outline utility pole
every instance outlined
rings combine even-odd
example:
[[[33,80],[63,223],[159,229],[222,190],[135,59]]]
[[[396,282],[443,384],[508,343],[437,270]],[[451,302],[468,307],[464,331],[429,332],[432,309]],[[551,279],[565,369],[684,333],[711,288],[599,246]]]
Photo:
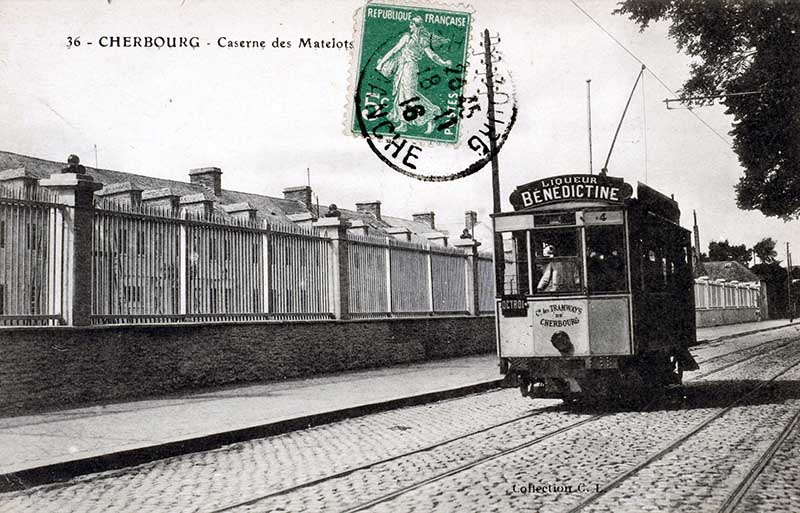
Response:
[[[591,114],[591,100],[590,85],[591,79],[586,79],[587,93],[587,105],[588,127],[588,137],[589,159],[589,174],[591,175],[593,172],[593,168],[592,139],[592,131]]]
[[[791,255],[789,247],[789,242],[786,242],[787,268],[787,305],[788,315],[791,323],[793,321],[794,313],[794,304],[792,296],[792,281],[791,272],[792,268]]]
[[[493,210],[494,215],[501,213],[501,207],[499,185],[499,165],[497,156],[494,99],[493,68],[492,64],[491,45],[489,30],[485,28],[484,35],[484,58],[486,70],[486,81],[488,106],[487,110],[492,176]],[[494,231],[494,254],[496,295],[500,297],[504,291],[505,279],[505,270],[504,251],[502,234]],[[493,216],[493,229],[495,221]]]
[[[696,262],[700,262],[700,245],[699,228],[697,223],[697,219],[696,210],[693,210],[693,217],[694,223],[693,227],[694,243],[694,251]]]

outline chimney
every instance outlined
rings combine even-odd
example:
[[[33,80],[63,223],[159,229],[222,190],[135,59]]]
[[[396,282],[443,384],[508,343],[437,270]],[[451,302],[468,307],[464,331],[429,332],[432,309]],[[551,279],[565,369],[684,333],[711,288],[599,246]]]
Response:
[[[431,230],[435,230],[435,223],[434,219],[435,217],[435,212],[429,211],[431,212],[416,213],[412,215],[414,221],[417,222],[425,223]]]
[[[477,213],[474,211],[465,211],[465,227],[474,238],[474,228],[477,223]]]
[[[287,200],[291,200],[301,202],[308,210],[312,209],[312,190],[310,186],[299,186],[297,187],[291,187],[283,189],[284,198]]]
[[[190,177],[190,181],[192,184],[204,186],[216,196],[221,196],[221,172],[220,168],[214,167],[206,167],[204,168],[191,169],[189,173]]]
[[[377,220],[381,221],[381,202],[376,200],[371,202],[356,203],[356,208],[359,213],[365,213],[372,214]]]

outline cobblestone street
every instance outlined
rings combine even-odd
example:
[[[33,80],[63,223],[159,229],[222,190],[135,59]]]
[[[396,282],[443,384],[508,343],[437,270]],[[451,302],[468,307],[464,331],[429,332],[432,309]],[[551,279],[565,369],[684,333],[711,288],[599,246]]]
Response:
[[[415,407],[403,408],[208,451],[0,495],[0,512],[200,511],[266,512],[271,511],[630,511],[756,511],[785,512],[800,511],[800,476],[795,463],[800,455],[800,340],[795,333],[779,330],[697,347],[693,351],[702,369],[686,375],[684,393],[659,399],[640,411],[565,408],[560,401],[524,399],[515,389],[492,391]]]

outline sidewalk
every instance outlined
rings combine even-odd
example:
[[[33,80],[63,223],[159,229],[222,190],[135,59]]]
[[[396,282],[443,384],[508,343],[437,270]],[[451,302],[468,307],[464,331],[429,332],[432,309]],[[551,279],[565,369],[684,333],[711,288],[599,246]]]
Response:
[[[729,325],[701,328],[697,328],[697,339],[698,343],[705,343],[737,336],[742,336],[753,333],[784,327],[790,325],[800,325],[800,319],[796,319],[791,323],[786,319],[779,319]]]
[[[89,407],[28,416],[0,418],[0,491],[18,489],[92,472],[107,470],[186,453],[210,449],[231,443],[293,430],[372,412],[427,402],[494,388],[500,378],[495,355],[491,354],[394,367],[196,393],[183,396]],[[697,341],[712,341],[787,326],[787,320],[698,329]]]

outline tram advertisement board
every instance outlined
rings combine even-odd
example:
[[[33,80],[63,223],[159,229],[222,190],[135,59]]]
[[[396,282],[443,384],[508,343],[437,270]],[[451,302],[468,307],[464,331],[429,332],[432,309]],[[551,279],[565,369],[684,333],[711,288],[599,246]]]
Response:
[[[578,174],[563,175],[537,180],[517,187],[510,197],[510,201],[515,210],[518,210],[566,201],[585,201],[600,202],[612,204],[621,204],[632,195],[634,189],[621,178],[600,175]]]
[[[552,299],[538,301],[533,304],[532,324],[534,335],[534,354],[538,356],[576,356],[589,354],[588,319],[588,302],[584,299]]]

